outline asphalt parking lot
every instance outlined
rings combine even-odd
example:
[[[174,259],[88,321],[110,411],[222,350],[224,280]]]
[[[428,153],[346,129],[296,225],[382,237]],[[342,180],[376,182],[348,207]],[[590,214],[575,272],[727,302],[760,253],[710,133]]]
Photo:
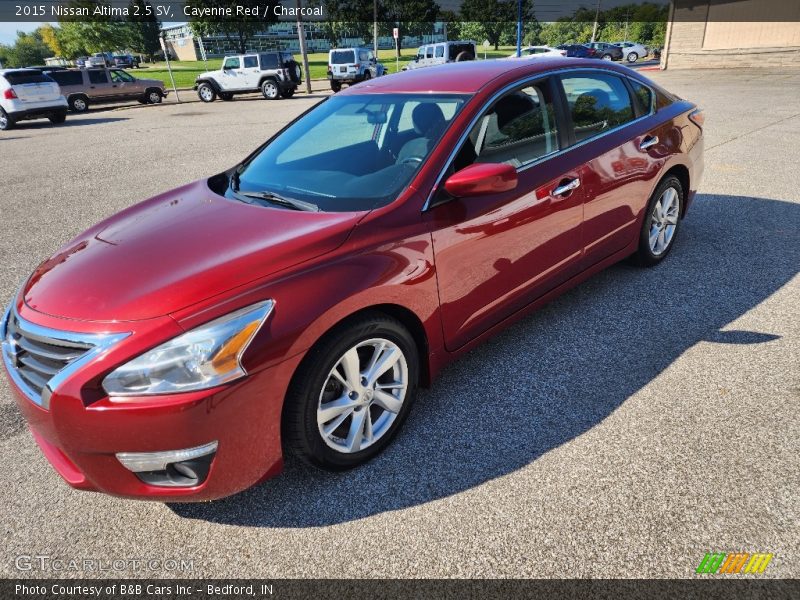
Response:
[[[647,73],[666,87],[706,109],[706,174],[670,259],[650,271],[619,265],[603,272],[450,366],[432,388],[422,393],[401,435],[386,453],[368,465],[346,474],[326,474],[290,461],[283,475],[235,497],[209,504],[177,505],[129,501],[70,489],[46,462],[18,413],[4,379],[0,383],[0,498],[3,537],[0,576],[83,576],[82,571],[18,570],[18,556],[36,555],[65,560],[184,559],[192,562],[192,571],[150,572],[127,567],[104,576],[322,577],[691,577],[706,551],[771,552],[775,556],[762,577],[800,577],[800,243],[800,203],[798,71],[691,71]],[[70,116],[64,127],[36,121],[0,135],[0,300],[6,304],[23,278],[62,243],[105,216],[156,193],[229,167],[323,94],[272,102],[252,98],[209,104],[164,105]]]

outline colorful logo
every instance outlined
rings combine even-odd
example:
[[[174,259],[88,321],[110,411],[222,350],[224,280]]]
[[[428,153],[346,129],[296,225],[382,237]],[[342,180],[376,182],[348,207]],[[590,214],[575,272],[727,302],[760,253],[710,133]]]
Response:
[[[767,566],[773,557],[773,553],[731,553],[717,552],[715,553],[706,553],[696,570],[696,573],[703,574],[733,574],[748,573],[759,574],[764,572]]]

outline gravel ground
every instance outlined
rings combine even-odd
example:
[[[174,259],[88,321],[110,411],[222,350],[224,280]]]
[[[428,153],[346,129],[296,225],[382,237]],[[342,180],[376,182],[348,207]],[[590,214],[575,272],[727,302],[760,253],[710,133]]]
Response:
[[[647,74],[706,109],[706,177],[671,257],[656,269],[642,270],[620,265],[605,271],[449,367],[431,389],[423,393],[398,441],[378,460],[344,475],[324,474],[291,462],[282,476],[230,499],[203,505],[172,505],[129,501],[71,490],[46,463],[12,403],[5,379],[0,384],[0,502],[3,516],[0,576],[83,575],[38,568],[22,573],[15,566],[18,555],[41,555],[61,559],[181,559],[193,561],[191,572],[151,572],[128,567],[114,575],[238,577],[690,577],[706,551],[762,551],[776,554],[764,577],[800,577],[800,376],[799,318],[800,206],[798,71],[692,71]],[[93,112],[57,128],[35,122],[0,135],[0,212],[0,298],[4,303],[39,260],[92,223],[140,199],[230,166],[293,116],[318,100],[302,96],[271,103],[256,99]]]

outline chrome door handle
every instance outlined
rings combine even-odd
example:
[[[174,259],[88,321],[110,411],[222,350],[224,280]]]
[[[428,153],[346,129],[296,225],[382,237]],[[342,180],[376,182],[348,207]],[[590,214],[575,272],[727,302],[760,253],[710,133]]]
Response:
[[[658,144],[659,140],[658,136],[648,136],[643,139],[639,145],[640,150],[646,150],[654,145]]]
[[[580,187],[580,179],[576,178],[562,185],[557,186],[551,193],[552,196],[559,196],[563,195]]]

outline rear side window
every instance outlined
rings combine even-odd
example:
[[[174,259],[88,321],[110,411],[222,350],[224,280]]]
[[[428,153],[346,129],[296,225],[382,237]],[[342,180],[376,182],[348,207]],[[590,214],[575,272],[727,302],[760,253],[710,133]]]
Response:
[[[34,70],[7,71],[4,76],[11,86],[37,83],[47,83],[52,81],[48,76]]]
[[[654,101],[652,91],[646,86],[635,80],[629,80],[634,92],[634,97],[642,114],[648,114],[652,112]]]
[[[429,58],[427,59],[433,58],[433,48],[432,46],[428,46],[426,49],[426,58]]]
[[[440,58],[444,57],[444,46],[440,45],[437,45],[435,49],[435,56],[436,58]]]
[[[359,53],[359,61],[364,62],[368,62],[369,60],[369,55],[368,51],[364,50],[360,50]]]
[[[339,50],[331,52],[331,64],[350,64],[355,63],[355,52],[352,50]]]
[[[243,60],[244,66],[244,68],[258,68],[257,56],[245,56]]]
[[[83,77],[81,71],[56,71],[51,73],[48,75],[61,86],[83,85]]]
[[[591,138],[603,132],[633,120],[634,116],[633,108],[628,90],[621,79],[611,75],[593,74],[589,75],[563,76],[561,80],[570,109],[576,142]]]
[[[280,67],[278,57],[278,55],[273,53],[264,53],[259,55],[260,61],[260,65],[262,70],[278,69]]]
[[[89,82],[93,84],[101,84],[108,83],[108,77],[106,71],[96,70],[91,70],[87,72],[89,77]]]

